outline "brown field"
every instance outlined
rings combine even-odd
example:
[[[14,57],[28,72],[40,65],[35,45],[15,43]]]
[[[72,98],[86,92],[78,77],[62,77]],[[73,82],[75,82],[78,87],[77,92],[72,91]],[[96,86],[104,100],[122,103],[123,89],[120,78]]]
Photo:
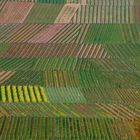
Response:
[[[23,23],[29,12],[33,6],[35,4],[31,3],[27,3],[21,2],[23,3],[13,2],[7,2],[5,6],[2,10],[0,14],[0,23]]]
[[[64,29],[62,28],[66,25],[60,24],[56,24],[54,25],[49,25],[46,27],[32,38],[27,42],[32,43],[46,43],[51,39],[62,29]]]

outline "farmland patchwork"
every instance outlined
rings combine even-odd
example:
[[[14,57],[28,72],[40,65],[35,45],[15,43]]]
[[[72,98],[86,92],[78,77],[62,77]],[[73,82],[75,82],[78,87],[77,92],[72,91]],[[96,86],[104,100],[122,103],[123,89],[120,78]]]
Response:
[[[10,139],[15,140],[23,139],[28,140],[121,140],[139,140],[140,136],[140,43],[140,4],[139,0],[1,0],[0,3],[0,140],[6,140]]]

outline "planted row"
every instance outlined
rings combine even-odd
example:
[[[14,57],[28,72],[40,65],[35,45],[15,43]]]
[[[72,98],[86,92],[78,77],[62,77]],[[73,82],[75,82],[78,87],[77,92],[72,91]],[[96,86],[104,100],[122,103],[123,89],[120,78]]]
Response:
[[[10,138],[15,139],[19,138],[28,139],[76,139],[108,139],[112,140],[116,139],[120,139],[124,137],[128,139],[134,139],[133,129],[133,125],[131,128],[130,122],[126,121],[113,120],[113,119],[108,118],[102,119],[104,118],[87,118],[81,117],[83,118],[69,117],[18,117],[1,117],[0,120],[1,131],[0,132],[1,135],[0,138],[4,139],[4,138],[8,139]]]
[[[31,86],[12,86],[8,85],[10,86],[1,86],[0,89],[0,100],[3,102],[47,102],[47,98],[43,87],[33,86],[35,87]]]

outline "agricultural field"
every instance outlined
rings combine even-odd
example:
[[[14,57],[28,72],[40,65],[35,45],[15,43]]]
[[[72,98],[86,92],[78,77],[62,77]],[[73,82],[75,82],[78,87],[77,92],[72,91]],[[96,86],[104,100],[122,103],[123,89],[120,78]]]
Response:
[[[47,4],[43,5],[45,4],[35,4],[28,15],[25,21],[25,23],[53,23],[56,18],[61,10],[63,6],[64,5],[59,5]]]
[[[140,4],[139,0],[1,0],[0,3],[0,140],[140,140]]]

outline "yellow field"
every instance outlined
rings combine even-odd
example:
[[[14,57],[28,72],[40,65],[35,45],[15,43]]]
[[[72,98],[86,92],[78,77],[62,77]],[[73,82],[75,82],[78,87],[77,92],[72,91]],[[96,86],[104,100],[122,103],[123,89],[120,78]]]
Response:
[[[16,85],[10,86],[11,85],[3,86],[5,85],[1,86],[0,87],[1,101],[4,102],[11,102],[9,103],[14,102],[35,102],[33,103],[40,102],[47,102],[48,100],[47,101],[47,96],[46,96],[44,87],[38,86],[14,86]]]

